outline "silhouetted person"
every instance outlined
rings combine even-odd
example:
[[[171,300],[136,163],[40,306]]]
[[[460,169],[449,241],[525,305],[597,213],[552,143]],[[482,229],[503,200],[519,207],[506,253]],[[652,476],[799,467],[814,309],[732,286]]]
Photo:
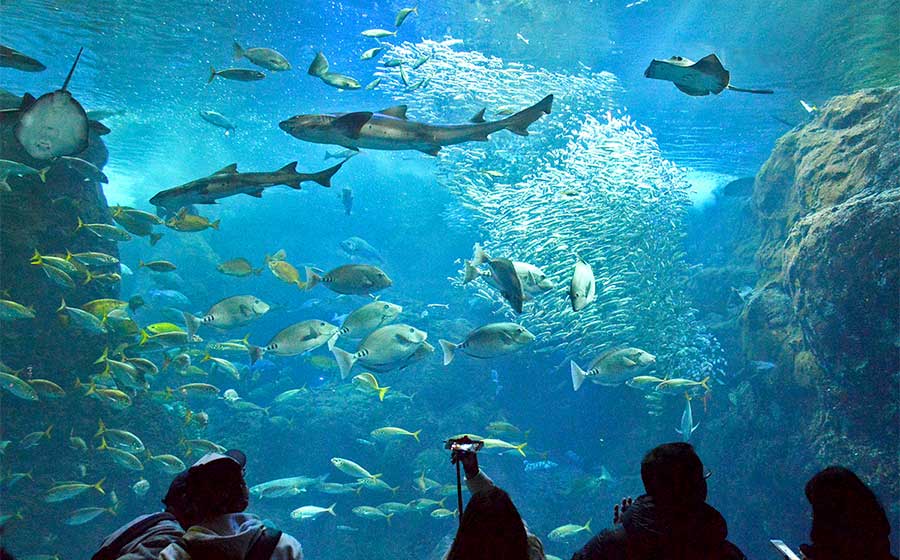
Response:
[[[231,450],[223,454],[210,452],[188,469],[184,491],[185,514],[181,520],[183,525],[188,528],[180,540],[164,549],[158,557],[162,560],[302,560],[301,545],[291,536],[266,527],[256,515],[243,513],[249,503],[249,493],[244,477],[246,458],[241,451]]]
[[[706,503],[707,486],[702,463],[690,444],[678,442],[660,445],[647,453],[641,464],[641,476],[647,493],[630,502],[623,502],[622,512],[617,511],[616,519],[622,525],[602,531],[573,556],[574,560],[744,560],[744,555],[735,545],[727,541],[727,525],[720,513]]]
[[[139,516],[110,535],[104,540],[98,552],[93,555],[92,560],[156,560],[162,550],[182,537],[184,533],[182,522],[186,516],[185,489],[188,471],[184,471],[174,478],[164,499],[165,511]]]
[[[812,528],[810,534],[811,544],[800,546],[804,557],[810,560],[843,560],[854,559],[877,560],[898,559],[890,553],[890,524],[883,508],[872,491],[850,470],[836,465],[825,469],[810,479],[805,488],[805,494],[812,507]]]
[[[545,560],[543,546],[539,538],[531,533],[508,494],[503,490],[495,486],[493,482],[479,467],[476,453],[458,450],[453,453],[453,461],[458,460],[463,466],[466,476],[466,483],[472,495],[462,515],[460,525],[452,543],[439,557],[445,560]]]

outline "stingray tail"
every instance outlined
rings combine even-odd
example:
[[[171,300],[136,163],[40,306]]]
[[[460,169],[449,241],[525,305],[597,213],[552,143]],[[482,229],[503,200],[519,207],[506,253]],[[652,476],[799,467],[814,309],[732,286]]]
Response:
[[[81,47],[72,66],[62,87],[61,90],[66,90],[69,83],[72,77],[76,67],[79,61],[84,49],[85,48]]]
[[[751,89],[741,88],[730,85],[726,88],[732,91],[747,93],[756,94],[773,94],[775,91],[768,89]]]

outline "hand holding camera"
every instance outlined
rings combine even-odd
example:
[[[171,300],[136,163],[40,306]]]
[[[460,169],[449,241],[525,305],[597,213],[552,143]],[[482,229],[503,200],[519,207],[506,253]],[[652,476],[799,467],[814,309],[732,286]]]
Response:
[[[479,471],[477,453],[485,444],[481,441],[473,440],[467,436],[454,440],[448,440],[445,445],[446,448],[451,450],[451,464],[461,463],[468,479],[477,475]]]

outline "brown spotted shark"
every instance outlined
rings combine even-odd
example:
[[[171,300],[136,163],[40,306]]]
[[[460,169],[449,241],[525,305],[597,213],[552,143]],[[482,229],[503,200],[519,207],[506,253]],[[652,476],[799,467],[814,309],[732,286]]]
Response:
[[[280,123],[280,128],[298,139],[314,143],[339,145],[354,150],[362,148],[380,150],[417,150],[436,157],[442,147],[473,141],[488,141],[489,135],[504,129],[522,136],[528,136],[528,126],[552,110],[553,95],[548,95],[536,104],[505,118],[490,122],[484,122],[484,109],[474,116],[470,123],[449,125],[424,123],[408,120],[406,114],[407,106],[401,105],[374,112],[369,111],[346,113],[309,115],[297,115]]]

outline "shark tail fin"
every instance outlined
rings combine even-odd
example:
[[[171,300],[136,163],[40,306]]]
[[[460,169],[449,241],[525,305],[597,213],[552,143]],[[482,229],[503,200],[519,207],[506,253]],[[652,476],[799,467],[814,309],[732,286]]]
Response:
[[[529,133],[527,128],[545,114],[550,114],[552,108],[553,96],[552,93],[534,105],[510,116],[502,121],[506,129],[515,134],[526,137]]]
[[[727,89],[738,92],[754,94],[773,94],[775,91],[768,89],[753,89],[739,88],[728,84]]]
[[[233,60],[236,61],[240,60],[244,55],[244,51],[237,41],[233,41]]]
[[[217,76],[217,72],[215,68],[212,66],[210,68],[210,75],[208,79],[208,84],[212,82],[215,78]]]
[[[309,176],[309,179],[319,184],[324,187],[329,188],[331,187],[331,178],[339,171],[346,160],[344,160],[338,164],[325,170],[320,171]]]

